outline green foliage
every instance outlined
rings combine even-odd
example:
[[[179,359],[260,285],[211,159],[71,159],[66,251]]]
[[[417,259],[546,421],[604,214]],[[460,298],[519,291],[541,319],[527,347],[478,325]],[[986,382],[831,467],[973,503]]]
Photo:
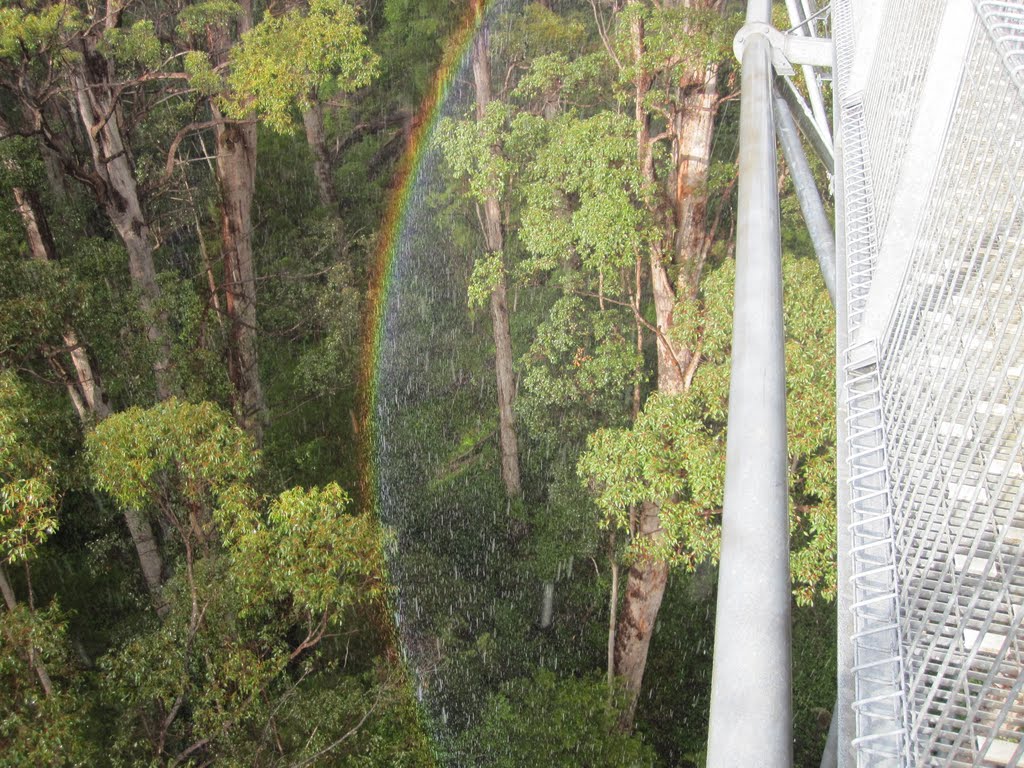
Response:
[[[239,535],[232,550],[234,574],[242,586],[242,597],[250,608],[286,598],[299,616],[331,616],[334,621],[340,620],[340,611],[360,601],[369,602],[382,596],[382,586],[372,574],[378,573],[382,565],[378,534],[370,518],[344,513],[350,498],[338,485],[330,484],[321,489],[289,489],[271,503],[264,523]]]
[[[433,138],[442,151],[454,177],[467,182],[470,198],[481,205],[490,196],[501,198],[505,195],[514,166],[508,157],[500,151],[512,112],[508,105],[499,101],[493,101],[488,105],[482,120],[456,120],[446,117],[439,123]]]
[[[652,395],[631,429],[600,430],[592,434],[579,464],[580,475],[595,489],[598,505],[614,524],[626,528],[628,507],[647,501],[659,503],[665,535],[654,554],[692,569],[704,561],[717,559],[719,518],[724,487],[725,441],[731,324],[732,262],[727,261],[703,280],[701,298],[678,308],[675,334],[703,357],[688,393],[675,396]],[[811,603],[817,595],[831,600],[835,594],[834,424],[820,415],[831,411],[834,393],[832,311],[814,261],[788,255],[784,258],[787,384],[787,415],[791,464],[795,469],[790,481],[792,554],[791,561],[795,595],[800,604]]]
[[[552,269],[570,254],[577,254],[584,266],[596,272],[632,265],[637,255],[645,251],[654,233],[651,215],[644,203],[643,184],[635,162],[634,125],[632,119],[609,111],[582,120],[570,115],[556,119],[550,130],[552,140],[538,153],[528,172],[520,238],[533,257],[522,269]]]
[[[6,252],[0,251],[0,354],[8,360],[25,360],[37,354],[40,338],[51,342],[60,338],[60,315],[50,310],[53,306],[59,307],[70,298],[64,270],[49,264],[26,260],[20,251],[22,243],[11,244],[13,248]]]
[[[434,134],[446,173],[419,180],[431,222],[419,221],[395,285],[393,360],[380,370],[380,402],[399,402],[379,431],[381,470],[388,469],[390,569],[407,584],[427,584],[395,605],[425,704],[418,707],[391,637],[379,528],[341,486],[359,491],[355,443],[364,434],[354,389],[365,321],[364,289],[394,157],[458,18],[449,0],[390,0],[366,6],[334,0],[262,8],[263,21],[235,45],[227,65],[205,50],[208,29],[231,33],[242,10],[233,0],[124,9],[115,29],[103,31],[103,6],[75,8],[43,0],[0,7],[0,77],[13,94],[0,109],[15,128],[31,128],[19,103],[41,98],[53,147],[41,151],[36,136],[0,141],[0,146],[0,397],[0,559],[22,604],[0,618],[0,765],[333,765],[383,768],[434,765],[425,712],[462,739],[438,743],[474,765],[653,765],[701,765],[710,655],[713,568],[717,539],[728,388],[732,263],[716,243],[698,298],[677,305],[672,338],[701,356],[689,393],[677,398],[653,396],[631,426],[633,385],[647,398],[655,356],[650,332],[637,351],[633,264],[672,239],[664,191],[673,160],[663,141],[655,151],[656,184],[646,190],[637,168],[632,76],[650,75],[650,131],[663,136],[707,66],[728,53],[734,19],[643,2],[619,5],[608,18],[609,56],[587,3],[529,4],[490,18],[493,99],[484,117],[445,120]],[[183,126],[205,118],[212,97],[230,119],[262,119],[252,240],[258,265],[260,372],[272,413],[261,454],[233,422],[224,352],[232,337],[217,316],[193,227],[202,228],[215,284],[225,286],[207,132],[185,136],[175,177],[162,176],[169,142]],[[834,467],[830,316],[811,261],[786,258],[793,571],[801,603],[834,592]],[[73,79],[83,35],[118,67],[118,111],[154,243],[162,297],[146,318],[127,268],[127,255],[88,187],[62,179],[58,150],[73,164],[91,156],[77,117]],[[638,738],[620,735],[604,683],[610,557],[621,557],[626,538],[601,529],[625,526],[628,506],[652,499],[661,502],[666,534],[659,553],[697,571],[672,575],[638,711]],[[478,311],[501,278],[509,285],[523,496],[509,503],[499,477],[491,340]],[[795,652],[797,759],[808,765],[820,738],[812,715],[832,701],[829,624],[810,626],[798,611]],[[61,337],[69,327],[88,351],[116,413],[83,439],[54,363],[73,370]],[[316,100],[324,109],[340,206],[328,212],[318,205],[304,138],[290,134],[296,115]],[[152,521],[164,565],[166,618],[154,615],[118,507],[132,506]],[[47,210],[60,261],[44,264],[31,260],[10,187],[35,192]],[[178,398],[153,407],[152,349],[145,332],[155,313],[166,318]],[[733,183],[729,112],[720,126],[705,192],[715,199]],[[502,252],[483,254],[473,205],[497,196],[506,234]],[[555,582],[555,624],[536,629],[542,580]],[[631,14],[643,15],[648,49],[637,62],[629,38]],[[785,249],[801,252],[807,240],[792,223],[783,230]],[[56,692],[44,698],[32,658],[45,662]],[[653,322],[646,286],[637,312]],[[784,225],[798,209],[783,198]]]
[[[220,92],[224,86],[220,76],[213,68],[208,53],[200,51],[190,51],[185,54],[184,61],[184,71],[188,74],[190,82],[197,92],[206,96],[212,96]]]
[[[619,16],[619,34],[615,41],[618,58],[627,64],[620,73],[620,80],[627,90],[635,80],[638,72],[663,75],[667,84],[691,80],[695,77],[702,79],[708,65],[729,60],[732,56],[732,40],[743,19],[737,15],[725,16],[716,9],[694,8],[678,5],[663,7],[656,5],[648,6],[642,3],[631,3]],[[645,44],[641,59],[636,59],[630,34],[630,25],[637,16],[643,21]],[[652,92],[651,99],[660,99],[663,94]]]
[[[87,449],[97,487],[109,493],[123,506],[143,508],[157,504],[165,495],[167,474],[173,475],[185,504],[209,508],[224,501],[239,502],[242,485],[253,475],[259,458],[251,441],[235,424],[228,413],[210,403],[189,404],[171,398],[149,409],[134,407],[106,419],[87,436]]]
[[[627,412],[626,399],[640,376],[643,362],[630,335],[633,329],[632,319],[619,309],[595,310],[578,296],[570,295],[558,299],[551,308],[546,319],[537,327],[530,349],[517,364],[523,374],[521,392],[516,404],[517,412],[529,429],[532,436],[557,443],[565,441],[581,443],[589,431],[606,424],[623,425]]]
[[[50,677],[56,682],[71,670],[67,656],[67,624],[56,605],[42,611],[32,611],[26,606],[18,606],[12,611],[5,609],[0,613],[0,685],[5,693],[0,698],[0,768],[23,768],[27,766],[82,766],[95,764],[99,757],[89,743],[87,729],[88,700],[69,688],[55,688],[50,695],[44,695],[29,659],[42,663]]]
[[[385,0],[381,12],[384,27],[377,38],[375,48],[382,54],[380,84],[385,96],[407,106],[418,104],[432,83],[438,63],[442,56],[442,45],[447,35],[459,21],[459,15],[446,0]]]
[[[181,10],[177,16],[178,26],[178,32],[184,36],[191,36],[200,35],[209,27],[225,27],[233,20],[240,16],[242,10],[239,4],[233,0],[202,0],[204,1],[189,5]]]
[[[63,38],[78,30],[84,24],[79,9],[58,3],[40,8],[30,3],[27,9],[10,4],[0,7],[0,59],[29,60],[45,51],[55,57],[56,62],[70,61],[74,54],[63,47]]]
[[[617,727],[618,709],[609,699],[607,685],[597,677],[560,679],[549,670],[541,669],[532,678],[513,681],[503,686],[501,692],[489,698],[480,724],[467,732],[461,745],[469,764],[494,768],[520,768],[525,765],[541,764],[555,768],[639,768],[655,766],[654,753],[639,737],[622,733]]]
[[[157,69],[163,57],[162,45],[157,37],[154,22],[142,18],[126,29],[118,27],[104,30],[100,51],[118,63],[125,65],[138,65],[151,70]]]
[[[583,18],[575,14],[560,13],[538,2],[527,3],[520,13],[509,14],[509,18],[499,25],[492,44],[503,59],[519,62],[532,62],[542,56],[578,50],[586,41],[587,31]]]
[[[493,292],[499,285],[504,278],[503,254],[499,251],[492,251],[486,253],[475,260],[467,291],[468,295],[468,303],[471,308],[478,308],[486,306]]]
[[[292,108],[309,109],[313,92],[329,86],[345,92],[350,92],[369,84],[377,74],[379,59],[366,44],[364,31],[358,22],[355,8],[342,0],[312,0],[305,15],[293,8],[280,16],[269,16],[243,36],[240,44],[231,50],[231,71],[228,77],[231,94],[225,103],[228,114],[242,119],[254,111],[275,131],[286,133],[293,129]]]
[[[355,284],[355,278],[348,264],[343,262],[331,266],[324,289],[313,297],[313,316],[309,319],[314,341],[302,354],[296,373],[297,384],[305,391],[317,397],[332,396],[352,386],[355,380],[359,342],[360,314],[362,306],[362,293]]]
[[[145,410],[133,408],[108,418],[87,435],[87,447],[97,485],[123,505],[156,510],[174,525],[186,547],[184,567],[163,588],[171,610],[161,623],[135,635],[103,660],[105,697],[121,718],[114,745],[115,764],[135,764],[169,741],[186,751],[194,744],[230,765],[262,765],[276,711],[269,701],[304,696],[303,680],[330,672],[332,663],[321,648],[327,633],[340,630],[356,609],[364,610],[382,597],[380,536],[371,518],[345,513],[350,498],[338,485],[284,491],[267,505],[251,486],[259,456],[228,413],[209,403],[191,404],[171,399]],[[212,518],[220,535],[218,547],[203,524]],[[151,740],[138,740],[133,733],[163,729]],[[305,723],[302,728],[315,730],[329,723]],[[188,718],[177,716],[184,702],[188,702]]]
[[[56,510],[57,496],[53,483],[55,478],[51,461],[32,440],[32,433],[24,426],[32,417],[29,403],[25,393],[10,372],[0,370],[0,565],[31,559],[38,548],[57,528]]]
[[[563,53],[556,52],[533,58],[527,71],[519,81],[512,94],[513,100],[529,102],[541,98],[548,100],[555,99],[560,103],[579,108],[601,102],[600,90],[611,80],[611,70],[608,65],[608,58],[602,53],[591,53],[571,59]]]

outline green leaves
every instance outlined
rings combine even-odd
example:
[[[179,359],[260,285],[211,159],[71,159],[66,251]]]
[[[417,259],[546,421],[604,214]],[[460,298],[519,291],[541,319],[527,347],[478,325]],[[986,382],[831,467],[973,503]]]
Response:
[[[16,562],[32,557],[37,547],[56,531],[56,495],[48,483],[38,477],[25,480],[17,480],[0,485],[0,561]]]
[[[154,22],[144,19],[135,22],[131,27],[108,29],[104,31],[100,51],[121,64],[138,65],[151,70],[159,67],[162,57],[161,43],[156,35]]]
[[[0,371],[0,565],[6,562],[12,563],[32,558],[40,545],[56,531],[57,494],[53,486],[54,474],[50,460],[33,442],[33,437],[27,425],[33,417],[27,396],[11,373]]]
[[[188,403],[172,398],[149,409],[135,407],[110,417],[96,427],[87,437],[86,445],[97,487],[111,494],[123,506],[145,508],[157,503],[163,474],[174,473],[180,480],[179,490],[187,503],[204,506],[209,505],[237,485],[248,481],[257,467],[258,455],[250,439],[235,424],[230,415],[211,403]]]
[[[223,90],[223,83],[221,77],[213,68],[208,55],[201,51],[190,51],[185,54],[183,66],[185,71],[189,76],[190,83],[201,95],[212,96]]]
[[[199,35],[203,33],[207,27],[223,27],[241,15],[242,10],[239,4],[233,0],[204,0],[206,1],[190,5],[181,10],[178,15],[178,32],[184,36]]]
[[[371,601],[382,595],[383,587],[376,579],[383,565],[377,532],[370,518],[345,513],[350,497],[337,485],[332,483],[322,488],[305,489],[295,488],[284,492],[271,504],[265,522],[239,536],[231,550],[234,576],[243,587],[242,596],[252,608],[271,601],[288,599],[298,614],[305,617],[327,615],[337,622],[342,611],[358,601]]]
[[[643,361],[631,337],[632,321],[625,312],[615,309],[600,311],[576,295],[559,298],[552,307],[546,320],[538,326],[530,350],[519,360],[518,367],[524,374],[516,409],[534,437],[550,441],[554,444],[569,442],[582,443],[583,437],[598,426],[623,423],[626,413],[625,395],[641,375]]]
[[[311,0],[306,15],[294,8],[279,16],[269,16],[242,37],[241,43],[233,48],[230,55],[231,71],[227,78],[231,93],[225,101],[226,113],[240,120],[255,112],[275,131],[288,134],[293,128],[292,109],[309,109],[313,92],[331,87],[344,92],[350,92],[369,84],[377,73],[379,59],[366,44],[364,30],[358,22],[355,8],[342,0]]]
[[[653,234],[653,223],[650,212],[644,204],[643,184],[635,162],[634,123],[630,118],[610,112],[603,112],[583,120],[568,114],[554,121],[550,133],[554,140],[545,145],[529,168],[522,222],[521,239],[530,253],[539,258],[538,267],[563,258],[570,253],[578,253],[585,266],[595,271],[612,270],[632,265],[638,253],[643,253]]]
[[[540,669],[532,678],[515,680],[503,686],[501,692],[490,697],[479,724],[464,736],[460,745],[468,763],[489,768],[519,768],[524,765],[542,764],[554,768],[648,768],[655,764],[654,752],[637,736],[622,732],[617,726],[619,700],[610,703],[606,684],[597,677],[559,679],[551,670]]]
[[[677,304],[673,336],[702,357],[690,390],[679,396],[652,395],[634,424],[628,429],[601,429],[591,435],[577,470],[593,490],[598,505],[610,523],[628,529],[628,508],[648,501],[659,505],[664,535],[653,554],[691,569],[718,556],[719,518],[724,488],[725,447],[734,262],[727,260],[704,276],[700,297]],[[790,479],[791,565],[796,599],[804,605],[820,596],[830,600],[835,594],[835,446],[834,419],[826,417],[834,411],[833,314],[815,261],[784,256],[788,443],[792,469]]]
[[[4,692],[0,699],[0,768],[20,768],[24,766],[75,766],[94,765],[102,761],[89,739],[88,726],[89,701],[71,685],[58,685],[69,671],[67,623],[58,606],[52,605],[46,609],[33,611],[26,605],[17,605],[14,610],[0,609],[0,689]],[[42,663],[55,684],[51,694],[44,696],[29,660]]]
[[[0,8],[0,59],[30,59],[45,51],[55,54],[59,60],[69,58],[74,54],[63,48],[63,40],[82,26],[82,19],[78,10],[60,2],[37,10],[30,5],[28,10],[8,5]]]
[[[732,55],[732,39],[742,20],[737,15],[724,16],[716,10],[673,5],[666,7],[648,7],[640,3],[631,3],[620,15],[619,29],[620,33],[615,42],[620,60],[628,63],[621,73],[622,82],[627,85],[633,82],[640,71],[651,77],[663,76],[666,84],[693,79],[695,74],[701,77],[708,66],[729,59]],[[642,56],[636,60],[629,25],[638,17],[643,21],[645,44]]]
[[[503,255],[501,251],[492,251],[479,256],[474,262],[468,285],[468,303],[471,308],[480,308],[486,306],[494,290],[501,282],[504,276]]]
[[[509,158],[501,151],[513,112],[509,105],[499,101],[491,101],[480,120],[455,120],[447,117],[439,123],[434,140],[441,148],[454,177],[467,182],[470,197],[481,205],[490,195],[501,199],[506,193],[514,167]]]

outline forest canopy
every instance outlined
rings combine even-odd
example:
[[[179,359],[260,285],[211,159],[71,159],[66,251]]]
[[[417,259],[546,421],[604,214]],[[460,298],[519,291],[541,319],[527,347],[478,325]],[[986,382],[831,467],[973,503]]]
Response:
[[[739,10],[726,0],[500,0],[109,1],[0,0],[0,614],[0,766],[529,766],[698,766],[704,761],[729,390],[739,77],[731,51]],[[817,765],[834,697],[835,502],[834,316],[785,171],[781,173],[795,659],[796,765]]]

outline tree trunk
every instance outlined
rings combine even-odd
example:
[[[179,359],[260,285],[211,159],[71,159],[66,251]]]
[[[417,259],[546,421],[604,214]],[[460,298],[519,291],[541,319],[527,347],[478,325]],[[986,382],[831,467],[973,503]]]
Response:
[[[337,199],[325,137],[322,107],[315,93],[311,95],[311,105],[309,109],[304,111],[302,116],[308,145],[312,154],[314,175],[321,204],[333,213],[337,213]]]
[[[66,325],[62,333],[62,338],[75,371],[75,376],[67,381],[75,389],[72,398],[81,419],[88,422],[88,415],[92,414],[98,422],[110,414],[109,405],[86,349],[80,342],[76,332],[70,325]],[[56,252],[41,202],[33,191],[15,187],[12,190],[16,203],[16,209],[22,220],[29,250],[33,259],[42,262],[57,261]]]
[[[251,213],[255,184],[256,156],[256,125],[228,121],[216,128],[217,173],[221,192],[221,228],[226,312],[230,324],[229,373],[235,390],[238,415],[241,426],[261,444],[266,408],[259,372],[257,338],[256,272],[251,237]]]
[[[153,253],[154,249],[148,223],[142,211],[138,184],[122,132],[120,110],[113,92],[113,73],[109,62],[94,49],[94,41],[87,39],[79,52],[81,56],[77,71],[73,77],[79,113],[89,139],[95,173],[98,180],[96,192],[103,209],[124,243],[128,254],[130,275],[139,295],[140,306],[147,328],[147,336],[155,351],[153,366],[158,400],[168,399],[173,390],[170,366],[170,342],[166,331],[167,315],[159,307],[161,293],[157,282]]]
[[[152,527],[148,518],[141,512],[132,508],[125,508],[122,513],[138,556],[144,579],[156,612],[161,619],[168,614],[170,607],[162,593],[162,582],[163,562]]]
[[[517,437],[514,421],[513,407],[515,396],[515,388],[506,284],[503,271],[491,295],[490,307],[496,350],[495,357],[499,412],[499,440],[502,468],[502,477],[508,496],[518,496],[521,492]],[[476,117],[482,120],[491,97],[489,45],[488,31],[484,25],[474,40],[472,61],[476,98]],[[496,193],[488,193],[483,208],[483,227],[486,251],[501,254],[504,246],[500,206]]]
[[[717,66],[711,65],[706,70],[695,72],[684,87],[689,94],[684,100],[682,110],[675,118],[673,154],[675,161],[673,204],[676,219],[675,256],[680,268],[677,284],[678,296],[692,298],[696,296],[707,253],[706,238],[707,177],[710,165],[714,122],[717,100]]]
[[[5,603],[9,611],[13,612],[16,608],[17,602],[13,589],[10,584],[2,564],[0,564],[0,593],[2,593]]]
[[[614,528],[609,537],[609,557],[611,573],[611,582],[609,598],[609,616],[607,654],[607,682],[610,696],[613,689],[615,670],[615,656],[617,628],[619,589],[619,566],[616,555],[615,534]]]
[[[544,581],[542,588],[541,610],[539,624],[539,629],[550,629],[553,623],[553,618],[555,587],[554,581]]]
[[[674,219],[662,222],[673,238],[653,244],[650,257],[652,296],[655,308],[657,335],[657,389],[665,395],[683,395],[689,386],[693,351],[672,344],[669,338],[677,299],[695,296],[703,265],[704,249],[705,185],[709,163],[716,93],[716,70],[711,68],[699,74],[702,79],[688,78],[679,85],[688,95],[675,123],[673,144],[674,184],[668,191]],[[615,671],[623,680],[629,695],[627,708],[620,717],[620,728],[631,730],[652,636],[667,584],[668,566],[664,561],[644,557],[630,568],[615,644]],[[645,185],[652,190],[657,189],[647,99],[653,81],[650,75],[640,70],[634,82],[637,160]],[[658,505],[647,501],[641,505],[638,535],[649,539],[651,544],[657,544],[663,536]],[[634,60],[640,62],[645,52],[645,32],[643,18],[637,15],[631,23]],[[669,279],[666,260],[674,257],[680,273],[675,287]],[[705,7],[716,6],[717,0],[707,3],[685,3]]]
[[[58,361],[47,355],[64,380],[70,397],[83,424],[87,426],[101,421],[111,414],[111,410],[99,376],[85,346],[80,342],[76,332],[69,324],[61,332],[75,372],[71,376]],[[137,510],[126,509],[123,514],[138,556],[145,581],[158,614],[163,617],[170,608],[161,595],[163,562],[152,529],[147,518]],[[19,214],[23,223],[32,259],[43,262],[57,261],[56,252],[41,202],[31,190],[14,188],[13,192]]]
[[[225,306],[230,325],[229,374],[235,391],[237,413],[240,425],[261,445],[266,417],[266,406],[259,373],[257,325],[256,271],[252,245],[252,204],[254,195],[257,151],[257,129],[254,122],[240,121],[224,121],[215,102],[210,101],[214,116],[219,122],[215,128],[216,148],[216,169],[221,195],[221,228],[224,269]],[[207,32],[215,64],[226,64],[230,41],[225,30],[212,28]],[[252,0],[243,0],[238,30],[239,36],[252,27]]]
[[[49,697],[53,692],[53,686],[44,664],[38,657],[38,651],[30,646],[29,651],[29,664],[36,673],[45,694]],[[11,612],[15,611],[17,604],[16,598],[2,564],[0,564],[0,592],[3,596],[7,609]]]
[[[622,680],[629,695],[626,709],[620,716],[619,726],[624,730],[632,729],[636,706],[642,684],[651,638],[667,584],[668,564],[663,561],[645,557],[634,564],[630,569],[627,577],[626,590],[615,640],[615,672]],[[658,543],[662,537],[659,508],[654,503],[644,502],[641,506],[638,535],[649,538],[652,543]]]

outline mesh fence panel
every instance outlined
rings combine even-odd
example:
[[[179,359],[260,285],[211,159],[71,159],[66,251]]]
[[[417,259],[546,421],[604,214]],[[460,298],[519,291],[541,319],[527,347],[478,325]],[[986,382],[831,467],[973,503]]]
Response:
[[[853,94],[841,70],[838,75],[847,206],[846,245],[851,349],[847,351],[853,546],[854,614],[868,595],[860,585],[865,573],[893,576],[888,594],[879,580],[877,632],[890,620],[896,624],[885,637],[895,655],[869,668],[866,655],[855,656],[858,765],[971,766],[1024,765],[1024,512],[1021,508],[1024,482],[1024,231],[1024,3],[976,1],[973,31],[950,116],[918,115],[915,106],[934,48],[944,3],[895,0],[883,4],[873,62],[862,92]],[[903,202],[896,195],[906,139],[914,120],[949,119],[920,223],[895,302],[880,339],[858,339],[856,332],[879,271],[858,269],[859,262],[885,261],[874,232],[884,230],[889,210]],[[867,513],[857,503],[867,492],[856,462],[868,447],[884,459],[885,493],[875,498],[874,548],[858,534]],[[893,706],[885,715],[891,730],[874,729],[862,713],[888,693]],[[872,388],[877,376],[878,423],[862,431],[865,396],[855,386]],[[841,27],[853,0],[836,0],[834,18],[837,47],[854,33]],[[857,225],[872,219],[871,232]]]

